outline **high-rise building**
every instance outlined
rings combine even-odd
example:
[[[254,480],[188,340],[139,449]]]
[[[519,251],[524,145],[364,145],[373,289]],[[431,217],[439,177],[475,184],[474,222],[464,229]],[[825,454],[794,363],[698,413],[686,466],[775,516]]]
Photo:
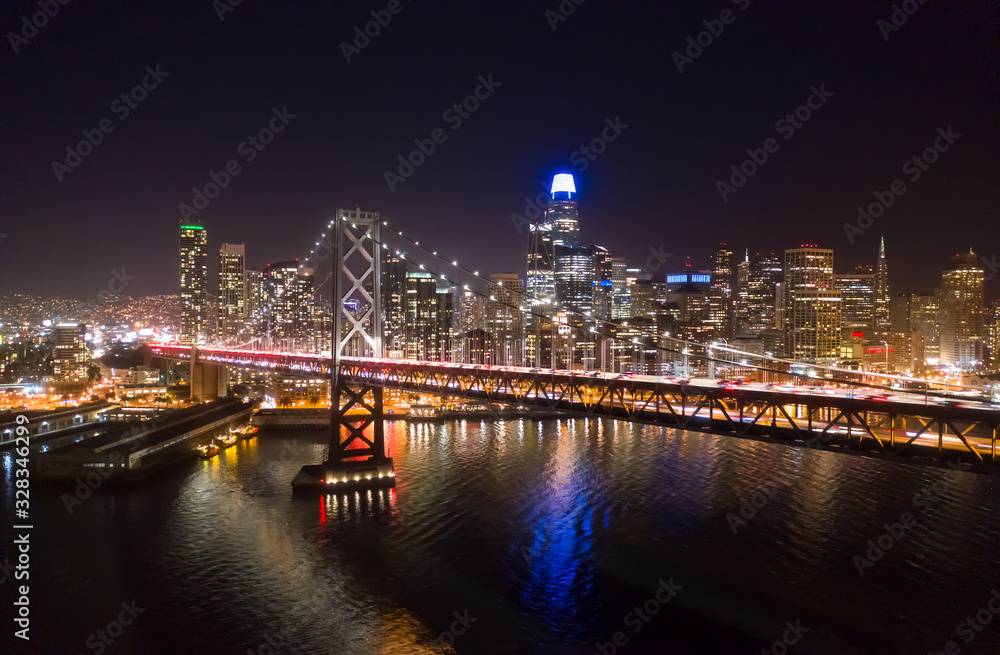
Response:
[[[853,273],[835,275],[835,288],[841,291],[842,297],[842,325],[845,335],[859,335],[863,339],[873,339],[876,314],[875,296],[876,275],[865,271],[861,267]],[[886,325],[882,335],[888,333],[890,327]]]
[[[988,365],[989,371],[995,373],[1000,371],[1000,300],[996,300],[986,308],[986,327],[988,359]]]
[[[556,301],[560,309],[572,310],[569,316],[572,324],[582,324],[585,316],[592,316],[593,308],[594,256],[592,248],[586,246],[554,244]]]
[[[383,343],[383,356],[391,358],[404,358],[406,349],[405,337],[406,301],[406,264],[405,253],[396,250],[382,249],[381,282],[381,300]]]
[[[207,343],[206,322],[208,316],[207,297],[207,236],[203,226],[192,224],[181,224],[180,229],[179,249],[180,253],[180,276],[181,326],[179,340],[182,344],[200,345]]]
[[[880,240],[879,255],[874,277],[874,332],[880,337],[884,337],[890,330],[890,297],[884,239],[884,235]]]
[[[717,338],[729,338],[734,335],[733,324],[733,298],[735,282],[735,275],[733,254],[723,242],[711,256],[711,270],[712,280],[709,293],[709,315],[708,322],[712,328]]]
[[[552,226],[552,241],[554,245],[576,246],[579,242],[579,226],[575,181],[572,174],[562,173],[554,176],[551,188],[551,194],[549,206],[546,211],[545,222]]]
[[[631,315],[631,304],[627,280],[627,263],[623,257],[612,257],[611,265],[612,297],[612,320],[621,320],[628,319]]]
[[[52,327],[49,338],[53,353],[53,377],[56,382],[81,382],[87,380],[86,326],[75,323],[61,323]]]
[[[263,279],[265,302],[262,324],[266,348],[290,352],[316,352],[315,320],[313,309],[314,301],[314,273],[312,268],[300,265],[298,260],[268,264],[264,272]]]
[[[925,365],[937,365],[940,360],[940,334],[939,325],[940,305],[938,291],[922,293],[907,293],[892,299],[890,303],[891,331],[895,333],[914,335],[909,338],[914,345],[911,349],[912,361],[909,366],[915,371],[922,370]]]
[[[436,281],[432,274],[422,271],[415,271],[406,273],[406,311],[404,320],[405,348],[406,358],[424,361],[447,361],[451,358],[454,320],[454,292],[449,288],[438,288]]]
[[[232,244],[224,243],[220,248],[218,259],[218,340],[224,343],[237,343],[237,339],[248,340],[244,332],[248,322],[247,282],[245,264],[245,246],[241,244]]]
[[[263,271],[259,268],[246,267],[245,271],[246,289],[245,293],[247,324],[244,337],[238,340],[242,343],[252,343],[255,348],[260,347],[259,338],[263,336],[262,325],[264,310],[266,302],[263,281]]]
[[[488,299],[485,303],[485,331],[489,334],[493,351],[491,362],[509,366],[523,364],[524,338],[523,302],[524,292],[524,283],[515,273],[504,273],[502,274],[491,274],[489,278]]]
[[[758,335],[765,330],[777,328],[776,308],[778,305],[776,296],[777,290],[777,285],[781,284],[784,278],[784,269],[781,257],[773,253],[769,254],[757,253],[750,257],[747,284],[747,322],[749,334]]]
[[[529,226],[529,237],[526,285],[527,293],[525,311],[528,322],[533,325],[537,321],[544,321],[544,317],[552,315],[551,303],[555,303],[555,284],[554,261],[551,227],[549,223],[537,223]]]
[[[803,246],[796,249],[786,249],[784,267],[786,355],[798,361],[823,365],[835,365],[839,359],[842,327],[841,292],[834,288],[833,259],[833,250],[809,246]]]
[[[594,259],[593,305],[593,316],[600,321],[606,321],[612,319],[613,298],[612,294],[613,288],[613,257],[605,247],[593,245]]]
[[[983,363],[984,327],[984,269],[978,257],[971,251],[967,254],[959,254],[952,257],[943,271],[940,293],[940,364],[947,366],[952,366],[962,370],[970,370]]]

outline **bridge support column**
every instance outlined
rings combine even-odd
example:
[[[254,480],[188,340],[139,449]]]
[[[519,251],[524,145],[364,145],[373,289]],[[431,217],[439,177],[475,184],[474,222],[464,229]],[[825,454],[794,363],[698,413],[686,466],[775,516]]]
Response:
[[[385,454],[384,434],[383,391],[382,387],[351,385],[340,378],[333,397],[330,444],[327,459],[321,464],[304,466],[292,481],[293,488],[313,488],[323,491],[337,492],[350,489],[381,487],[393,487],[395,483],[395,472],[392,458]],[[371,427],[370,437],[363,433]]]
[[[190,361],[190,399],[209,400],[223,397],[227,394],[228,380],[228,371],[226,366],[222,364],[199,362],[197,355],[197,349],[192,347],[192,355]]]

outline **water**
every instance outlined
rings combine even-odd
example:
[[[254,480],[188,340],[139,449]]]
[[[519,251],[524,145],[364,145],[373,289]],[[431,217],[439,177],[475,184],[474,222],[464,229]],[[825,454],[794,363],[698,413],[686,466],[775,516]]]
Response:
[[[443,424],[388,423],[385,435],[398,472],[396,490],[324,497],[293,498],[289,482],[301,465],[323,460],[326,439],[321,431],[263,432],[212,460],[187,460],[132,488],[101,488],[69,513],[61,497],[67,488],[32,486],[31,652],[53,653],[166,653],[678,653],[754,653],[787,635],[797,641],[789,653],[928,653],[955,639],[962,653],[998,652],[1000,631],[988,607],[992,589],[1000,588],[996,478],[613,421],[576,419],[567,421],[452,422]],[[918,521],[860,575],[855,560],[908,511]],[[0,652],[10,652],[14,580],[0,583],[5,608]],[[992,622],[980,632],[958,624],[979,611]],[[5,520],[0,552],[12,559],[10,522]],[[12,507],[10,463],[5,459],[8,516]],[[111,624],[112,644],[101,643],[96,631]],[[134,601],[134,622],[121,608]],[[734,522],[744,500],[745,523]],[[789,633],[786,620],[807,630]]]

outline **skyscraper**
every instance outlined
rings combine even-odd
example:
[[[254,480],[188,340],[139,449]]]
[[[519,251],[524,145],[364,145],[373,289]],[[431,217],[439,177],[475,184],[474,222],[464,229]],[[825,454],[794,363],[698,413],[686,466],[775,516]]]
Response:
[[[180,274],[181,326],[179,341],[183,344],[200,345],[207,343],[206,322],[208,313],[207,304],[207,236],[203,226],[192,224],[181,224],[179,246],[180,254]]]
[[[523,302],[524,282],[514,273],[490,274],[489,295],[485,305],[485,331],[490,335],[493,352],[490,362],[506,365],[521,365],[523,361],[524,339]]]
[[[784,270],[786,353],[788,357],[802,362],[833,366],[839,360],[842,327],[841,306],[841,291],[834,289],[833,250],[808,245],[795,249],[786,249]]]
[[[853,273],[835,275],[835,287],[842,292],[842,324],[845,334],[861,334],[860,338],[871,340],[874,336],[874,330],[876,319],[876,312],[875,295],[877,283],[876,274],[867,272],[863,266]],[[886,324],[882,335],[887,334],[890,326]]]
[[[552,240],[554,245],[560,245],[573,246],[579,244],[579,225],[577,205],[575,198],[576,192],[575,181],[572,174],[562,173],[554,176],[551,188],[551,195],[549,207],[546,212],[545,221],[552,226]]]
[[[597,320],[604,321],[611,319],[613,303],[612,297],[613,283],[613,258],[608,250],[601,246],[593,246],[594,258],[593,303],[593,315]]]
[[[940,293],[940,364],[953,367],[968,371],[983,362],[984,326],[984,269],[978,257],[971,251],[966,254],[958,254],[952,257],[943,271]]]
[[[81,382],[87,379],[86,325],[74,323],[60,323],[52,328],[49,339],[53,354],[53,379],[57,382]]]
[[[773,253],[769,254],[757,253],[750,257],[747,285],[747,314],[748,330],[750,334],[760,334],[765,330],[776,328],[777,285],[782,284],[784,277],[784,269],[781,257]]]
[[[451,354],[452,331],[454,320],[454,295],[450,288],[438,288],[436,281],[432,274],[422,271],[415,271],[406,273],[406,286],[404,339],[406,358],[418,360],[437,361],[447,361]]]
[[[890,297],[884,239],[884,235],[880,240],[879,255],[874,277],[874,332],[880,337],[887,335],[890,330]]]
[[[555,302],[555,282],[553,249],[551,227],[550,223],[535,223],[529,227],[529,236],[527,270],[527,297],[525,303],[526,318],[532,326],[544,316],[550,316],[552,312],[551,303]]]
[[[245,246],[241,244],[233,244],[223,243],[220,248],[218,259],[218,340],[224,343],[236,343],[236,338],[248,336],[244,333],[248,318],[247,283],[245,264]]]
[[[387,358],[404,358],[406,347],[404,330],[406,315],[406,266],[405,253],[382,248],[381,285],[381,290],[383,345],[383,353]]]
[[[263,314],[263,325],[267,348],[292,352],[309,352],[315,349],[315,322],[312,307],[314,303],[314,269],[300,266],[297,260],[269,264],[264,271],[263,282],[265,297],[265,310]]]
[[[729,338],[733,336],[733,295],[735,279],[735,274],[733,262],[733,253],[722,243],[711,256],[711,270],[712,280],[709,295],[709,316],[708,321],[712,327],[717,338]]]

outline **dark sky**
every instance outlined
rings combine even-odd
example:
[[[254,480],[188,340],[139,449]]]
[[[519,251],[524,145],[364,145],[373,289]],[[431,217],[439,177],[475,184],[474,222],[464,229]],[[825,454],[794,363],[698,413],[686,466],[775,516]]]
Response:
[[[558,11],[559,2],[401,2],[402,9],[348,64],[340,46],[390,3],[244,1],[220,18],[212,2],[68,3],[15,52],[9,33],[25,30],[22,18],[40,10],[35,2],[3,2],[0,53],[0,184],[0,291],[83,297],[95,295],[117,270],[134,277],[125,294],[176,293],[178,206],[234,158],[242,169],[199,216],[208,231],[211,262],[221,242],[247,243],[249,266],[304,256],[338,206],[373,209],[425,243],[489,272],[524,271],[525,239],[510,220],[556,171],[577,172],[582,237],[642,265],[653,246],[675,254],[661,273],[690,257],[703,267],[714,245],[725,240],[734,250],[777,251],[806,242],[834,248],[839,271],[875,259],[879,233],[886,236],[893,293],[933,286],[948,254],[973,247],[990,261],[1000,260],[997,210],[1000,203],[1000,6],[995,2],[925,3],[885,40],[877,22],[891,19],[892,3],[762,2],[758,0],[696,2],[585,1],[553,30],[545,11]],[[871,228],[849,241],[842,226],[898,178],[907,187]],[[773,136],[779,149],[724,203],[715,184]],[[448,138],[392,192],[384,173],[439,127]],[[728,8],[732,22],[680,73],[671,56]],[[51,165],[104,120],[115,128],[59,182]],[[932,146],[941,127],[962,135],[914,182],[903,172],[904,161]],[[284,107],[296,117],[249,163],[238,147]],[[601,135],[606,118],[628,125],[583,172],[570,160],[574,151]],[[500,84],[458,128],[443,114],[489,76]],[[832,95],[792,134],[775,124],[822,85]],[[169,74],[126,116],[114,100],[142,82],[148,65]],[[999,275],[987,287],[995,297]]]

